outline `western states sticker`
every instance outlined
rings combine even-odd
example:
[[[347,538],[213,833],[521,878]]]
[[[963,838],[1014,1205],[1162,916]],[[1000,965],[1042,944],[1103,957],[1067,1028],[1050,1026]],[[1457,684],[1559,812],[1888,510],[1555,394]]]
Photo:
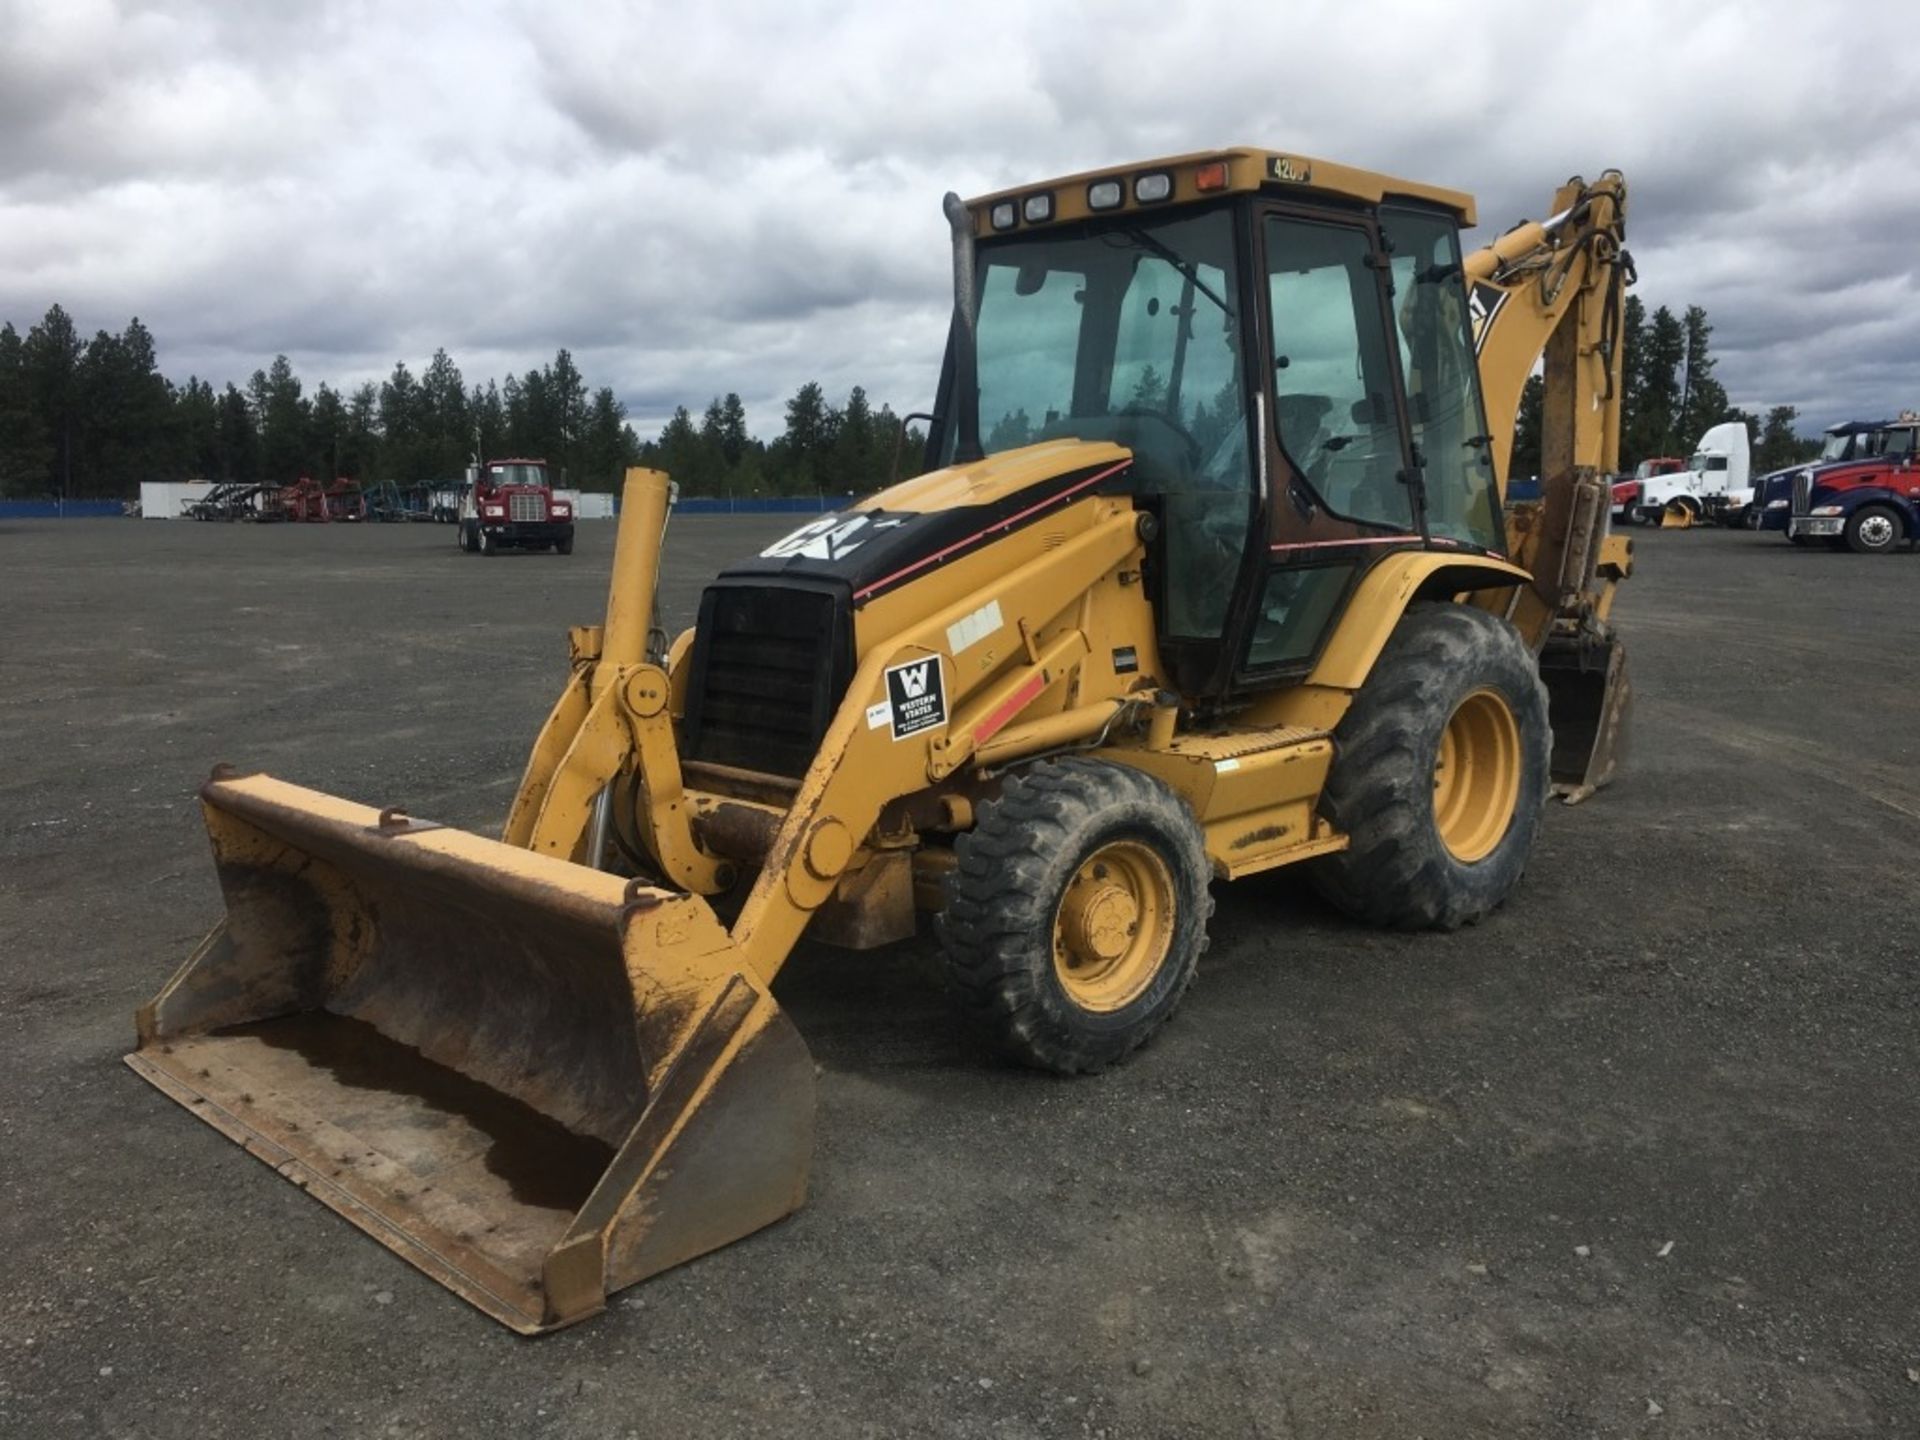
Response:
[[[941,658],[935,654],[891,667],[884,671],[891,714],[892,738],[897,741],[918,733],[944,725],[947,719]]]

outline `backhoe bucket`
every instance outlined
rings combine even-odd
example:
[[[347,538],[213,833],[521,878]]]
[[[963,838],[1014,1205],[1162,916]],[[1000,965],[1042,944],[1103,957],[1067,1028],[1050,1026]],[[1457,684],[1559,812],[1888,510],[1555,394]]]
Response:
[[[406,1259],[516,1331],[539,1334],[597,1313],[612,1291],[745,1236],[802,1204],[812,1141],[813,1068],[804,1044],[703,901],[269,779],[216,776],[201,793],[228,915],[137,1019],[139,1045],[127,1062],[148,1080]]]
[[[1616,637],[1601,644],[1561,644],[1550,641],[1540,655],[1540,670],[1547,687],[1553,741],[1550,765],[1551,790],[1569,804],[1579,803],[1610,782],[1624,754],[1631,707],[1631,690],[1624,647]]]

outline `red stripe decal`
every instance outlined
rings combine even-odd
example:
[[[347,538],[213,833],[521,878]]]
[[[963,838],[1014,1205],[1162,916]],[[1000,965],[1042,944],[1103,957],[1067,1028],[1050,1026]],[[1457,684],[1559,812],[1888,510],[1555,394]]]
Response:
[[[1044,675],[1036,673],[1020,686],[1018,690],[991,713],[976,727],[973,738],[976,745],[982,744],[1003,728],[1022,709],[1044,689],[1046,683]]]
[[[1068,487],[1052,497],[1047,498],[964,539],[953,543],[855,592],[853,598],[858,601],[930,565],[936,564],[958,551],[962,550],[995,533],[1009,529],[1038,512],[1071,496],[1128,467],[1132,463],[1129,458]]]

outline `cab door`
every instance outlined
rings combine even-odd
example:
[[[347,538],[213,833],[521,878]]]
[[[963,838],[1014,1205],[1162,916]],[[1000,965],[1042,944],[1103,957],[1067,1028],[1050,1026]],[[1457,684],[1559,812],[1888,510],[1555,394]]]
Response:
[[[1251,614],[1245,617],[1239,686],[1254,689],[1284,681],[1309,666],[1358,575],[1384,552],[1425,543],[1420,476],[1407,440],[1400,362],[1390,322],[1390,271],[1378,229],[1369,217],[1337,212],[1280,210],[1257,211],[1262,367],[1267,371],[1264,444],[1267,458],[1269,533]]]

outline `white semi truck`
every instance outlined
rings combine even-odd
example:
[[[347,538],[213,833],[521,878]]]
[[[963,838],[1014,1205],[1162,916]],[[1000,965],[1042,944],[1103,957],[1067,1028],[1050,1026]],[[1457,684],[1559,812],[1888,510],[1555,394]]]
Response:
[[[1754,499],[1749,436],[1745,423],[1737,421],[1714,425],[1702,435],[1685,470],[1643,478],[1637,495],[1622,506],[1617,518],[1629,524],[1657,523],[1672,528],[1707,522],[1741,524]]]

